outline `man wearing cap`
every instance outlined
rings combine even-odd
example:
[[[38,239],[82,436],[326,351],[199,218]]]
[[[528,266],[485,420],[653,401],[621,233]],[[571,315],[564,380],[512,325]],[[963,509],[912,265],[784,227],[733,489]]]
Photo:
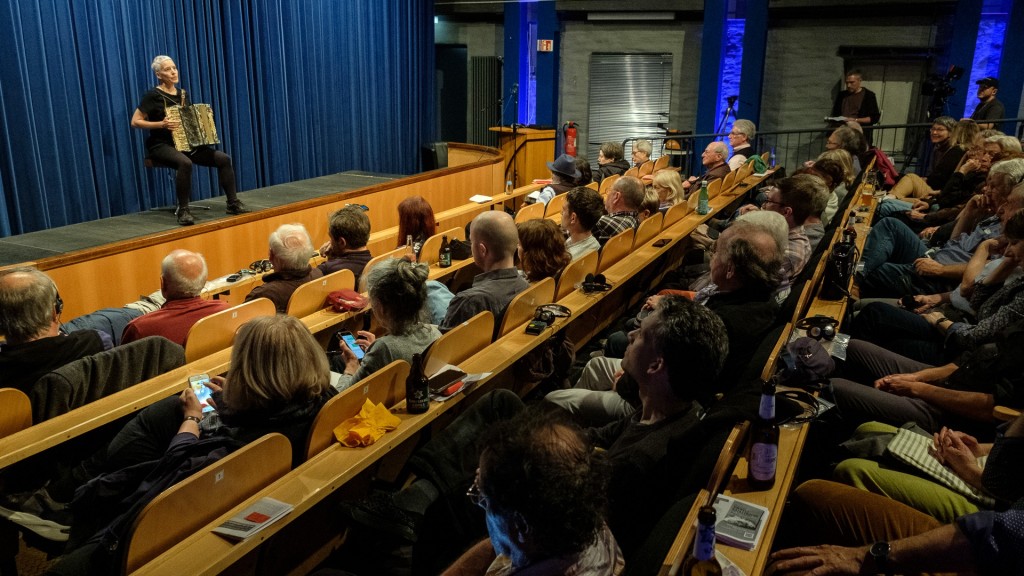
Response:
[[[1005,117],[1005,109],[1003,104],[996,97],[999,87],[999,80],[993,77],[986,77],[975,82],[978,86],[977,95],[979,102],[969,119],[974,120],[982,130],[987,129],[996,128],[996,123],[991,120],[1001,119]]]
[[[553,162],[546,162],[551,174],[551,184],[543,188],[538,195],[537,201],[546,204],[555,196],[566,192],[575,187],[581,175],[580,171],[575,167],[575,157],[564,153]]]

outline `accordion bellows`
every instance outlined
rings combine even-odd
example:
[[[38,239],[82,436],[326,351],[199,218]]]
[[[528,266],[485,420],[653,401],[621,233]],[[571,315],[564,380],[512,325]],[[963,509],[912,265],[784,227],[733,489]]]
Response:
[[[198,147],[203,146],[215,145],[220,143],[214,119],[212,110],[208,104],[197,103],[182,107],[177,105],[168,107],[166,112],[168,120],[179,120],[179,126],[172,133],[175,148],[182,152],[188,152]]]

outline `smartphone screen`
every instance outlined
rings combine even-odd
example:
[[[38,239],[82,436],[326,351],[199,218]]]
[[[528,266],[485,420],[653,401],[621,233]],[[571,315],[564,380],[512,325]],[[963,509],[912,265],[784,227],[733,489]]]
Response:
[[[208,403],[212,395],[212,390],[206,385],[210,382],[210,378],[206,373],[189,377],[189,383],[196,395],[202,407],[202,412],[207,413],[215,409]]]
[[[354,335],[349,332],[341,332],[341,339],[355,355],[357,359],[362,360],[364,356],[364,351],[356,342]]]

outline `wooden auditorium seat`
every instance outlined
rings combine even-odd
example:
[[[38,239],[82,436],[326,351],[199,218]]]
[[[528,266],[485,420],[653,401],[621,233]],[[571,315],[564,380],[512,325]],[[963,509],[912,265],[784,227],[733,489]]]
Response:
[[[722,185],[723,183],[721,178],[710,181],[708,184],[708,193],[709,199],[717,197],[722,190],[723,189]],[[696,191],[699,193],[699,190]]]
[[[657,212],[640,223],[636,230],[632,246],[633,249],[647,243],[657,235],[661,231],[664,217],[661,212]]]
[[[544,215],[545,218],[550,218],[556,215],[560,215],[563,207],[566,201],[567,192],[560,194],[553,197],[548,203],[545,210]]]
[[[656,173],[660,170],[665,169],[669,167],[669,163],[670,157],[667,155],[663,155],[658,158],[654,163],[652,170],[652,174]]]
[[[429,376],[433,376],[444,366],[448,364],[458,366],[465,360],[489,345],[494,332],[494,315],[489,311],[485,310],[448,331],[430,345],[424,361],[424,372]]]
[[[442,244],[443,239],[446,235],[450,242],[456,240],[462,240],[464,235],[464,228],[452,228],[441,233],[429,237],[422,245],[419,257],[419,262],[432,265],[438,262],[440,249]]]
[[[16,388],[0,388],[0,438],[30,427],[32,423],[32,409],[28,396]]]
[[[556,303],[566,296],[574,291],[576,285],[584,280],[588,274],[592,274],[596,273],[599,258],[599,254],[596,250],[587,253],[568,264],[563,270],[559,278],[556,289],[555,298]]]
[[[732,188],[736,180],[738,174],[737,171],[731,171],[723,178],[722,189],[727,191]]]
[[[344,289],[354,289],[355,285],[354,273],[346,268],[301,285],[292,294],[287,305],[287,315],[302,318],[327,307],[327,297],[329,293]]]
[[[606,196],[609,190],[613,187],[615,182],[622,176],[619,175],[612,175],[603,179],[600,184],[599,192],[602,196]]]
[[[633,229],[629,228],[610,238],[601,249],[597,272],[602,274],[610,267],[626,256],[631,250],[635,233]]]
[[[502,337],[532,319],[538,306],[553,302],[555,282],[552,278],[545,278],[532,284],[525,290],[517,295],[509,304],[504,315],[498,337]]]
[[[230,347],[233,341],[234,336],[240,326],[252,319],[257,317],[274,315],[276,310],[272,301],[266,298],[258,298],[200,319],[189,331],[185,345],[185,354],[186,362],[191,362],[213,353]]]
[[[667,228],[673,225],[687,215],[690,211],[689,205],[686,201],[682,201],[677,204],[669,208],[664,214],[662,228]]]
[[[638,167],[637,177],[642,178],[653,173],[655,169],[655,162],[651,160],[648,160]]]
[[[514,219],[516,223],[520,223],[535,219],[540,219],[544,217],[546,205],[540,202],[534,202],[536,203],[526,205],[520,208],[516,214]]]
[[[401,258],[409,253],[407,246],[403,246],[394,249],[372,258],[364,267],[361,277],[365,277],[370,270],[379,263],[390,258]]]

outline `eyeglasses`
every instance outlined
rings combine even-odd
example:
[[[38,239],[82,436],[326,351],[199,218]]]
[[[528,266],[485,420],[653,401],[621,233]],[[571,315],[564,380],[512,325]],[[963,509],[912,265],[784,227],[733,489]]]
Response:
[[[787,207],[787,205],[786,205],[781,202],[769,199],[765,199],[762,205],[763,208],[769,204],[772,204],[781,207]]]
[[[480,491],[479,484],[479,475],[474,480],[472,484],[466,492],[466,495],[472,503],[486,510],[487,508],[486,501],[487,503],[487,497]]]
[[[368,206],[361,204],[345,204],[345,207],[353,206],[363,211],[369,211],[370,208]]]

